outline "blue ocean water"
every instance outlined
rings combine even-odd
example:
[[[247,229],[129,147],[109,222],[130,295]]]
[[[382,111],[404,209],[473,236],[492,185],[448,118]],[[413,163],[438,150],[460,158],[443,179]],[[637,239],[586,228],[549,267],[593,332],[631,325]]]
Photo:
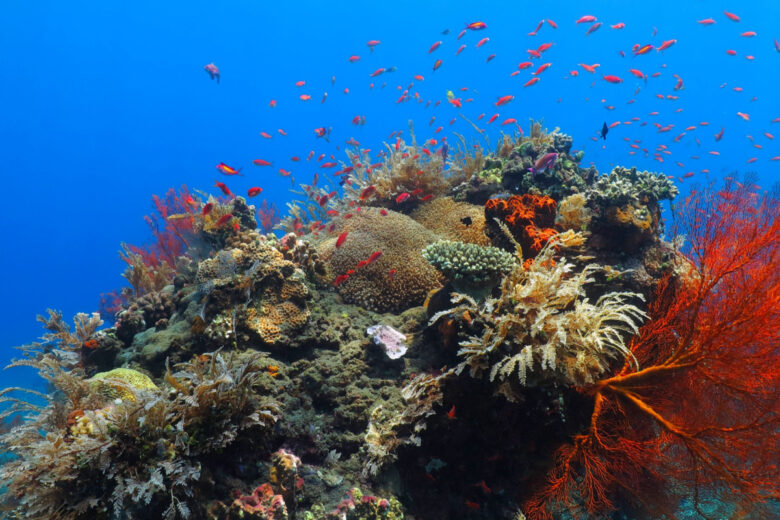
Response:
[[[67,316],[97,309],[99,294],[122,286],[124,265],[117,255],[120,242],[139,244],[151,238],[142,217],[151,211],[150,196],[181,185],[215,193],[214,180],[225,181],[237,194],[259,185],[263,196],[280,207],[293,198],[290,179],[278,176],[278,168],[292,170],[296,182],[309,182],[317,169],[314,162],[291,163],[290,157],[324,153],[344,160],[343,145],[349,137],[376,151],[394,130],[407,130],[411,119],[419,138],[453,136],[479,137],[459,113],[478,124],[496,142],[503,120],[514,117],[527,130],[530,117],[572,135],[577,149],[603,172],[618,163],[684,177],[680,188],[736,172],[754,171],[767,187],[778,178],[780,145],[764,133],[780,135],[780,100],[776,94],[780,57],[775,38],[780,38],[780,4],[770,0],[748,2],[676,1],[645,2],[560,0],[556,2],[474,1],[316,2],[199,1],[75,2],[4,0],[0,5],[0,91],[5,102],[0,123],[5,209],[0,224],[4,245],[0,261],[0,364],[14,356],[12,348],[41,335],[34,316],[52,306]],[[633,44],[660,46],[665,40],[677,40],[668,50],[632,57]],[[215,165],[221,162],[244,169],[245,177],[219,178]],[[3,385],[29,382],[23,371],[2,372]],[[585,14],[595,15],[604,25],[588,36],[589,24],[574,23]],[[540,63],[551,63],[536,85],[522,87]],[[412,81],[421,101],[395,102]],[[484,21],[488,28],[456,38],[467,22]],[[212,61],[221,69],[221,82],[211,81],[202,68]],[[604,141],[594,140],[603,123],[619,122]],[[526,50],[554,42],[541,58],[530,60]],[[316,138],[313,128],[332,127],[330,144]],[[460,110],[445,101],[448,90],[464,100]],[[513,102],[497,108],[494,101],[504,95],[515,95]],[[544,23],[535,36],[528,36],[542,19],[554,20],[558,29]],[[260,158],[273,162],[270,168],[256,168],[250,161]],[[398,69],[373,78],[368,75],[380,67]],[[605,82],[602,73],[621,77],[621,84]],[[740,15],[739,23],[726,18],[724,9]],[[594,75],[578,66],[599,63]],[[365,116],[365,126],[352,125],[354,116]],[[511,76],[525,60],[534,66]],[[646,81],[631,74],[631,67],[650,77]],[[674,127],[659,134],[654,122]],[[725,135],[719,143],[712,136],[723,127]],[[442,46],[429,55],[428,48],[440,39]],[[662,164],[653,157],[666,146]],[[717,22],[709,26],[696,22],[711,17]],[[371,53],[365,42],[381,40]],[[486,121],[495,112],[501,116],[489,126]],[[677,91],[675,73],[685,86]]]

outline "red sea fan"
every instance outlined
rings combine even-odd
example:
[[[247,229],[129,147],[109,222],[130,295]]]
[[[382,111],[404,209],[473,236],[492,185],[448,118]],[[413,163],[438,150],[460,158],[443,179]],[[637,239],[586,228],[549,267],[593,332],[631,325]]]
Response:
[[[628,362],[619,372],[582,391],[595,399],[589,428],[559,449],[545,484],[524,504],[529,518],[557,518],[565,510],[577,517],[595,518],[615,508],[618,500],[631,503],[652,515],[672,515],[678,499],[685,496],[703,517],[702,502],[716,499],[731,506],[731,517],[748,514],[762,519],[761,505],[780,496],[780,444],[776,438],[780,422],[780,231],[778,198],[760,194],[756,187],[729,181],[722,191],[694,191],[677,211],[680,227],[690,241],[690,273],[677,280],[664,280],[649,313],[652,317],[630,345],[640,367]]]
[[[155,239],[153,244],[142,246],[125,245],[127,250],[142,256],[145,266],[153,268],[159,267],[162,262],[166,262],[171,267],[175,266],[177,258],[185,254],[193,233],[193,219],[196,213],[197,205],[192,198],[187,187],[183,184],[178,193],[174,188],[169,189],[164,198],[154,195],[152,199],[155,208],[155,212],[144,217]],[[184,215],[192,214],[193,218],[186,218],[168,219],[173,215]]]
[[[271,233],[276,225],[281,221],[277,207],[274,203],[269,204],[267,200],[264,198],[260,206],[257,210],[257,218],[261,231],[265,234]]]

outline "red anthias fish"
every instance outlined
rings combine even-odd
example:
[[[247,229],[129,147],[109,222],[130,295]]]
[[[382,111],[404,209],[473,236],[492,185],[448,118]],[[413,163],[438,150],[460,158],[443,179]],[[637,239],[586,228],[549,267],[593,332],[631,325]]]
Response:
[[[212,80],[216,79],[218,84],[220,81],[220,72],[217,66],[212,62],[205,66],[204,65],[204,69],[209,75]]]

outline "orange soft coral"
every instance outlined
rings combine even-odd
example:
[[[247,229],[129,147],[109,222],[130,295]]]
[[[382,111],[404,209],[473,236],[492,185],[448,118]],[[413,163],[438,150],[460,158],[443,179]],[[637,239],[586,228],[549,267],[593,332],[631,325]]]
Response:
[[[506,223],[516,240],[521,244],[524,257],[534,257],[557,231],[553,229],[556,213],[556,201],[549,197],[526,194],[520,196],[514,195],[508,198],[489,199],[485,205],[485,216],[489,224],[495,218]]]
[[[527,503],[524,511],[532,518],[558,518],[566,509],[576,517],[596,518],[617,506],[617,501],[627,501],[657,517],[672,514],[679,498],[687,495],[698,512],[703,502],[732,504],[731,518],[743,513],[762,519],[761,504],[780,497],[780,446],[777,441],[780,412],[780,276],[777,265],[780,254],[780,210],[776,198],[760,196],[756,188],[731,182],[721,191],[694,192],[679,211],[678,219],[690,241],[691,272],[678,279],[665,279],[650,310],[652,318],[629,346],[639,365],[627,362],[617,373],[581,390],[593,398],[594,406],[588,428],[559,450],[546,482]]]

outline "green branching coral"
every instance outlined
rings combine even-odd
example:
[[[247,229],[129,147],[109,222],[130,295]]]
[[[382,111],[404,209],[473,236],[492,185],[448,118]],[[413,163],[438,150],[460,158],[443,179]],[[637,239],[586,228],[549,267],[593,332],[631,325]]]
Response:
[[[495,247],[486,247],[468,243],[444,240],[440,240],[422,249],[422,256],[442,273],[452,284],[455,289],[462,292],[471,293],[488,290],[497,284],[503,275],[511,271],[516,265],[514,255]]]
[[[635,168],[628,169],[623,167],[615,167],[609,174],[600,176],[589,190],[589,198],[596,201],[600,206],[620,206],[631,202],[656,203],[662,200],[671,200],[678,195],[679,191],[672,181],[662,174],[645,171],[639,171]]]
[[[606,370],[611,360],[631,356],[624,340],[636,333],[645,313],[629,301],[642,298],[634,293],[614,292],[604,295],[594,303],[585,298],[585,286],[594,281],[592,275],[602,268],[593,263],[578,271],[566,258],[553,258],[558,249],[582,245],[584,239],[581,234],[569,231],[555,235],[530,265],[517,268],[503,281],[499,298],[490,298],[481,306],[463,294],[455,298],[459,306],[434,316],[432,324],[442,316],[469,310],[484,326],[482,335],[473,337],[461,343],[459,354],[463,361],[455,368],[458,373],[468,368],[473,378],[488,373],[490,380],[499,384],[501,393],[511,398],[512,385],[504,383],[518,382],[522,385],[534,384],[541,379],[556,379],[568,385],[578,386],[589,383]],[[533,371],[537,374],[533,381],[528,375]],[[510,379],[516,372],[517,378]]]

